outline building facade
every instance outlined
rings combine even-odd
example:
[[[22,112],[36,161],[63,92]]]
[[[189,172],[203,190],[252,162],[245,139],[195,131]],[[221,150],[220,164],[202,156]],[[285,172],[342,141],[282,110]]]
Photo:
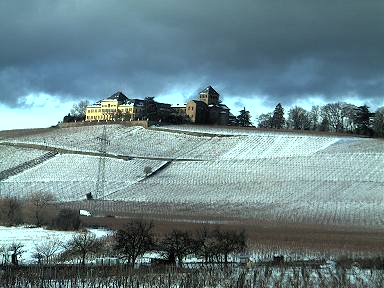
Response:
[[[199,100],[192,100],[187,103],[186,108],[186,114],[193,123],[199,124],[222,125],[229,125],[229,119],[231,114],[229,113],[230,109],[225,105],[221,103],[220,98],[220,94],[216,91],[210,86],[208,86],[199,93]]]
[[[121,92],[117,92],[109,97],[105,99],[99,101],[92,105],[87,106],[86,111],[86,117],[85,121],[101,121],[118,119],[135,120],[142,118],[144,115],[144,100],[138,99],[130,99]]]
[[[105,99],[99,101],[92,105],[87,106],[86,111],[86,121],[90,122],[95,121],[128,120],[141,120],[160,121],[162,120],[171,122],[180,117],[179,122],[185,123],[186,119],[193,123],[199,124],[222,125],[229,125],[231,115],[227,106],[221,103],[219,93],[209,86],[199,92],[198,100],[191,100],[185,105],[178,105],[172,106],[169,104],[155,102],[153,97],[148,97],[144,100],[138,99],[130,99],[121,92],[117,92]]]

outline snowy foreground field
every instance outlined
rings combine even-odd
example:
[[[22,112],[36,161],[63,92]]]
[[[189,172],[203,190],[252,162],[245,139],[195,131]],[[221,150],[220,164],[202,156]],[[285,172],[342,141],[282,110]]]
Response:
[[[204,288],[223,287],[326,287],[384,287],[384,270],[373,267],[366,267],[362,264],[355,262],[349,265],[337,260],[324,260],[324,258],[303,258],[299,261],[291,260],[280,265],[258,257],[252,257],[247,265],[239,265],[238,260],[234,259],[234,263],[227,267],[218,264],[214,265],[202,265],[197,262],[190,262],[186,258],[183,268],[169,267],[144,267],[132,269],[125,265],[115,265],[96,266],[97,262],[90,258],[86,266],[57,264],[51,265],[25,265],[37,263],[32,256],[35,247],[45,242],[65,243],[71,239],[76,232],[62,232],[46,230],[42,228],[14,227],[10,228],[0,226],[0,248],[5,248],[15,242],[23,245],[24,252],[19,259],[21,266],[17,267],[10,265],[0,267],[0,287],[66,287],[70,288],[81,287],[87,288],[102,287],[176,287],[200,287]],[[110,235],[113,231],[90,229],[98,237]]]
[[[106,158],[105,173],[105,200],[122,202],[154,204],[157,208],[163,203],[192,207],[206,207],[219,210],[227,216],[233,216],[283,222],[292,222],[384,228],[384,141],[351,137],[311,135],[289,133],[263,132],[252,130],[201,127],[197,126],[170,126],[159,129],[145,129],[141,127],[127,127],[120,125],[106,125],[109,144],[106,152],[111,155],[128,156],[124,159]],[[1,171],[43,154],[48,151],[37,150],[57,148],[60,153],[40,164],[0,180],[0,192],[2,196],[6,195],[22,197],[37,191],[53,192],[59,201],[72,201],[85,200],[85,193],[92,192],[96,196],[96,186],[100,156],[90,153],[98,153],[101,144],[95,139],[102,134],[103,125],[90,126],[53,129],[46,133],[19,137],[10,137],[0,140]],[[144,167],[152,167],[152,173],[145,176]]]
[[[22,250],[23,252],[18,259],[20,262],[25,264],[34,262],[33,255],[37,245],[52,243],[57,244],[60,248],[60,244],[65,244],[78,232],[68,231],[62,231],[48,230],[43,228],[29,227],[17,226],[19,227],[8,227],[0,226],[0,254],[7,250],[8,247],[14,243],[23,245]],[[98,238],[106,236],[113,232],[108,230],[102,229],[89,229],[90,232],[95,234]],[[62,248],[57,251],[57,253],[61,252],[64,249]]]
[[[289,257],[289,254],[284,254],[288,261],[283,264],[277,264],[270,261],[271,257],[258,251],[250,254],[250,262],[243,266],[239,264],[239,259],[230,257],[231,265],[225,268],[221,265],[201,265],[196,258],[185,258],[183,268],[169,267],[157,267],[152,268],[144,264],[147,257],[159,257],[158,253],[148,253],[138,259],[140,263],[133,269],[125,265],[110,266],[110,264],[95,267],[98,262],[94,259],[101,259],[96,256],[89,258],[86,266],[77,265],[71,266],[60,264],[55,264],[51,266],[25,264],[36,264],[33,254],[37,246],[46,243],[64,244],[70,240],[76,232],[63,232],[48,230],[41,228],[17,227],[0,227],[0,252],[4,253],[13,242],[23,245],[23,253],[19,256],[20,268],[11,265],[1,266],[0,275],[0,287],[90,287],[203,287],[320,287],[384,287],[384,270],[372,267],[364,267],[363,263],[353,262],[351,266],[336,259],[329,260],[315,255],[302,255],[298,258]],[[88,229],[99,238],[112,235],[113,231],[101,229]],[[63,249],[58,249],[55,254],[59,254]]]

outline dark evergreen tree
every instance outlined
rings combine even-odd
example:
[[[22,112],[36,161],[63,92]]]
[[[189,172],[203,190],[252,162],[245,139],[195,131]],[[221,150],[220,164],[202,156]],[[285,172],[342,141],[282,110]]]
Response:
[[[73,210],[69,209],[61,209],[56,217],[53,221],[53,224],[54,228],[61,230],[76,230],[79,228],[80,224],[80,217],[78,211]]]
[[[151,121],[157,121],[158,119],[158,113],[157,104],[153,97],[146,97],[144,100],[144,117]]]
[[[247,126],[252,126],[252,124],[250,120],[251,118],[250,112],[245,109],[245,106],[244,109],[243,109],[239,111],[241,113],[237,116],[236,121],[238,126],[246,127]]]
[[[375,116],[373,120],[373,127],[375,135],[375,136],[380,137],[384,137],[384,107],[381,107],[376,111]]]
[[[274,110],[272,118],[272,128],[278,129],[282,129],[284,126],[285,125],[284,110],[281,104],[282,103],[278,103]]]
[[[329,131],[329,121],[327,117],[323,117],[322,121],[319,128],[320,131]]]
[[[364,135],[373,135],[372,122],[374,115],[374,113],[369,112],[369,107],[366,105],[362,105],[364,106],[360,106],[355,109],[355,119],[354,119],[356,126],[356,133]]]

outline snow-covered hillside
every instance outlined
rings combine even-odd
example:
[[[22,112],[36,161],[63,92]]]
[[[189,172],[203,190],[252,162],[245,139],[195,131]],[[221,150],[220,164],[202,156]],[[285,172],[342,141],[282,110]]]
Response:
[[[167,131],[146,129],[141,127],[128,127],[120,125],[105,125],[110,143],[107,151],[112,154],[133,156],[196,159],[206,160],[225,159],[249,159],[271,157],[304,156],[311,155],[341,141],[339,137],[298,135],[291,133],[258,132],[254,130],[229,129],[219,128],[215,129],[200,127],[201,133],[205,133],[205,129],[208,129],[209,134],[198,135],[187,133],[200,131],[192,126],[175,126],[180,128],[172,130],[172,126],[166,129]],[[63,148],[80,151],[98,152],[100,143],[95,139],[101,135],[103,126],[92,126],[64,128],[54,130],[41,136],[37,134],[7,140],[12,142],[45,145],[58,148]],[[343,138],[342,141],[347,141],[351,143],[364,142],[364,139],[350,138]],[[189,129],[186,133],[181,132]]]
[[[31,149],[21,148],[3,145],[0,145],[0,172],[17,166],[18,165],[38,157],[43,155],[46,152],[39,150],[35,149]]]
[[[50,192],[56,195],[57,200],[61,201],[76,200],[82,200],[86,198],[86,193],[91,192],[96,197],[100,196],[95,194],[98,171],[98,166],[99,158],[85,155],[71,155],[66,154],[59,155],[39,165],[3,181],[2,186],[2,195],[15,195],[16,192],[18,197],[25,197],[32,193],[37,191]],[[154,171],[166,163],[166,161],[141,159],[125,160],[106,158],[105,169],[105,194],[110,194],[117,190],[126,189],[133,184],[145,177],[144,168],[147,166],[151,167]]]
[[[188,203],[195,205],[211,203],[214,207],[237,207],[236,216],[330,224],[384,225],[384,142],[380,140],[349,137],[312,135],[272,132],[261,132],[257,130],[216,128],[209,128],[198,126],[174,126],[158,129],[147,129],[140,127],[127,127],[120,125],[106,125],[109,142],[108,153],[135,157],[128,161],[108,158],[106,162],[105,198],[114,201],[134,201],[150,203]],[[64,154],[55,157],[26,171],[2,181],[0,188],[2,195],[25,195],[34,191],[49,191],[56,194],[59,200],[83,200],[86,193],[95,191],[99,158],[94,156]],[[44,133],[44,137],[37,135],[5,139],[9,142],[35,144],[86,152],[98,152],[100,143],[95,139],[103,132],[103,125],[81,127],[61,128]],[[165,165],[167,159],[173,162],[146,179],[143,170],[146,165],[155,170]],[[233,210],[222,208],[229,214]]]

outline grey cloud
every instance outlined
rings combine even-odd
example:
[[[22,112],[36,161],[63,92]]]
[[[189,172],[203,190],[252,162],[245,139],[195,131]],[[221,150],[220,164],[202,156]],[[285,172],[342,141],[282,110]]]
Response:
[[[384,18],[384,2],[351,0],[339,1],[320,1],[208,0],[183,1],[177,0],[153,1],[146,0],[136,1],[110,0],[77,1],[73,0],[61,1],[38,0],[34,1],[4,1],[0,3],[0,37],[0,102],[12,107],[26,94],[43,92],[70,100],[83,98],[98,99],[121,89],[130,95],[139,97],[163,95],[179,88],[186,95],[209,83],[217,87],[222,95],[249,98],[256,94],[267,95],[268,106],[281,101],[288,105],[298,99],[317,94],[328,101],[338,100],[346,95],[355,95],[374,104],[382,103],[384,83]]]

